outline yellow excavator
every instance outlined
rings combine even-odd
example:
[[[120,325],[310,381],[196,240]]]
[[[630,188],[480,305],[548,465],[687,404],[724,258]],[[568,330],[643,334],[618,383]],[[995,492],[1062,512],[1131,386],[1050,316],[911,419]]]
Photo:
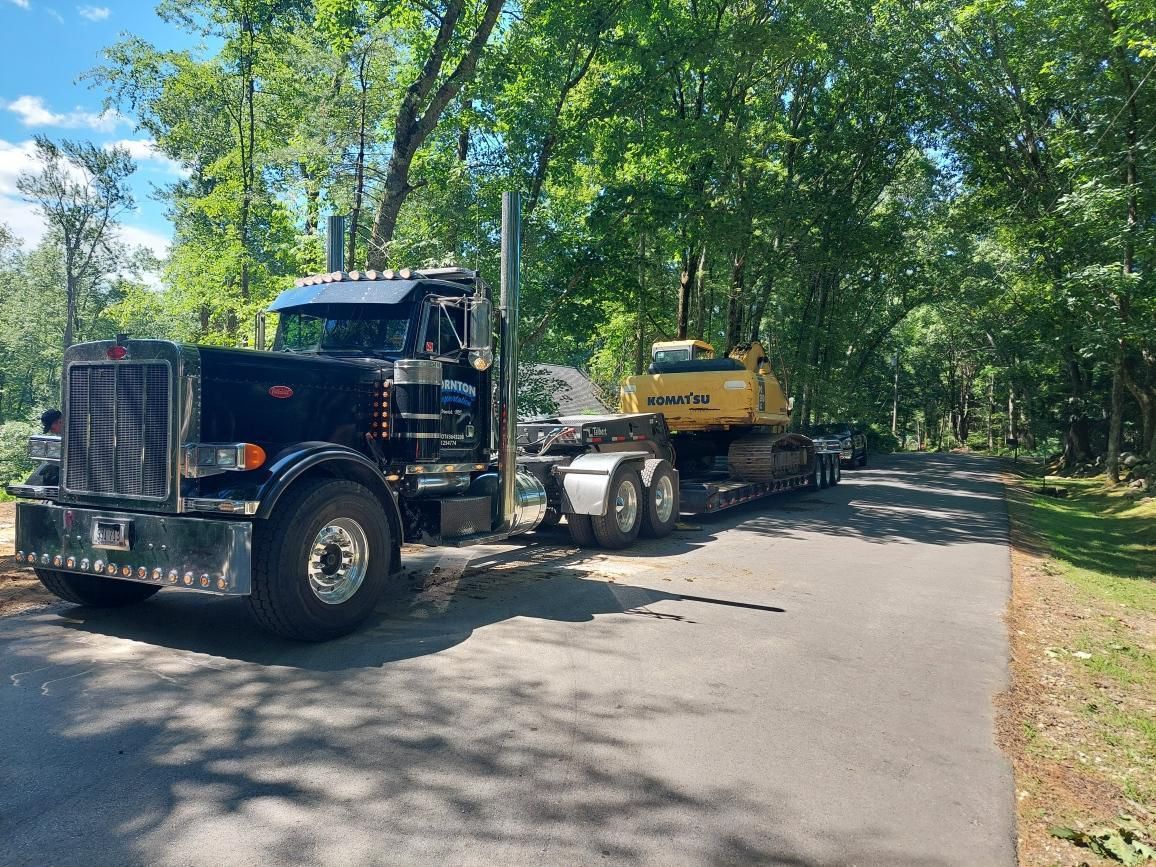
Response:
[[[716,357],[713,346],[700,340],[654,342],[648,372],[627,378],[620,389],[620,410],[625,413],[661,412],[665,417],[677,454],[678,468],[685,478],[723,472],[733,482],[780,483],[788,487],[814,480],[819,487],[838,482],[838,461],[830,459],[828,444],[787,431],[792,410],[761,343],[753,342],[737,346],[725,357]]]

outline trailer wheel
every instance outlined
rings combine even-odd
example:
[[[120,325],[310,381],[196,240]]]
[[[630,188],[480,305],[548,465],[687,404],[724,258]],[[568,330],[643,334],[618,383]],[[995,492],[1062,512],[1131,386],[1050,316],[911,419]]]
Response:
[[[679,514],[679,493],[672,467],[665,459],[650,459],[645,461],[641,474],[645,504],[642,513],[641,535],[651,538],[663,538],[672,532],[678,520]]]
[[[821,454],[816,453],[814,456],[814,463],[811,484],[812,489],[818,490],[823,487],[824,474],[823,469],[824,460]]]
[[[96,607],[123,607],[141,602],[156,594],[161,588],[157,586],[89,575],[61,572],[53,570],[35,569],[35,573],[44,587],[63,600],[71,603]]]
[[[641,528],[643,509],[645,501],[641,478],[638,471],[628,466],[620,465],[612,475],[609,488],[609,504],[605,515],[591,517],[592,528],[600,546],[607,549],[621,549],[629,546],[638,536]]]
[[[591,516],[584,514],[566,514],[567,525],[572,541],[580,547],[589,548],[597,547],[597,543],[591,523]]]
[[[832,461],[832,485],[838,485],[841,480],[841,462],[840,458],[837,454]]]
[[[305,482],[288,493],[269,520],[255,524],[252,566],[252,593],[247,599],[251,613],[262,628],[279,636],[306,641],[325,641],[351,632],[371,614],[389,579],[391,543],[388,521],[375,496],[359,483],[338,479],[319,479]]]

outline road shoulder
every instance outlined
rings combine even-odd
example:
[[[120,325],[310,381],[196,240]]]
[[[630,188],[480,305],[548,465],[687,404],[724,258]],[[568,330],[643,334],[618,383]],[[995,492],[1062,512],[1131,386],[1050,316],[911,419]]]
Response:
[[[1015,770],[1019,861],[1027,866],[1063,863],[1116,864],[1054,836],[1050,830],[1061,826],[1083,832],[1122,827],[1121,815],[1133,816],[1144,825],[1156,825],[1154,737],[1156,729],[1152,687],[1156,682],[1156,616],[1143,575],[1129,576],[1129,562],[1097,561],[1091,534],[1109,534],[1117,548],[1144,550],[1146,537],[1142,534],[1135,545],[1121,545],[1116,535],[1140,528],[1150,532],[1153,521],[1140,508],[1135,525],[1120,531],[1115,524],[1136,509],[1121,508],[1118,515],[1098,514],[1083,498],[1087,489],[1075,483],[1068,497],[1051,502],[1026,488],[1023,478],[1009,476],[1007,485],[1012,549],[1012,591],[1007,618],[1011,651],[1011,684],[998,700],[998,737]]]

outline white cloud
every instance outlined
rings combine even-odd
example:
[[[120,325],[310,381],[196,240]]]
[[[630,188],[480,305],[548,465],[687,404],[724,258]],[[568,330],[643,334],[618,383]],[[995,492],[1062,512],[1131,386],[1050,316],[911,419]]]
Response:
[[[123,242],[131,246],[142,246],[150,249],[158,258],[164,258],[168,254],[172,239],[152,230],[136,226],[122,225],[117,232]]]
[[[45,230],[43,220],[36,207],[23,199],[16,185],[17,179],[22,172],[38,170],[34,142],[30,140],[20,143],[13,143],[0,139],[0,222],[5,224],[29,247],[36,245],[42,239]],[[159,257],[166,256],[172,239],[154,230],[132,225],[122,225],[118,231],[121,240],[132,246],[146,246]]]
[[[102,7],[87,5],[77,6],[77,11],[80,16],[94,22],[102,21],[108,18],[112,11],[107,7]]]
[[[17,176],[26,171],[34,171],[37,167],[34,143],[30,140],[17,145],[0,139],[0,221],[6,224],[18,238],[29,244],[35,244],[42,236],[44,231],[41,217],[34,206],[24,201],[16,186]]]
[[[152,163],[159,169],[178,177],[187,177],[189,173],[181,164],[162,153],[157,149],[155,143],[148,139],[122,139],[107,143],[103,146],[107,149],[118,146],[126,150],[139,163]]]
[[[19,7],[25,9],[29,9],[30,5],[29,0],[10,0],[8,1]]]
[[[25,126],[36,127],[46,126],[68,128],[88,128],[99,131],[112,132],[122,119],[117,112],[109,110],[98,114],[78,109],[65,113],[53,112],[39,96],[24,95],[4,105],[6,109],[17,115]]]
[[[50,7],[44,7],[44,12],[61,24],[65,24],[65,20],[61,14],[56,10]]]

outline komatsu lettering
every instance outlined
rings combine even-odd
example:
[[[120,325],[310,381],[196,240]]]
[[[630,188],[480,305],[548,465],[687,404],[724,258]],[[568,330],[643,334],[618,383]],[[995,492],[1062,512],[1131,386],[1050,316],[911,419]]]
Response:
[[[711,398],[711,394],[700,394],[691,392],[684,395],[666,395],[648,396],[647,401],[647,406],[686,405],[706,405],[710,403]]]

